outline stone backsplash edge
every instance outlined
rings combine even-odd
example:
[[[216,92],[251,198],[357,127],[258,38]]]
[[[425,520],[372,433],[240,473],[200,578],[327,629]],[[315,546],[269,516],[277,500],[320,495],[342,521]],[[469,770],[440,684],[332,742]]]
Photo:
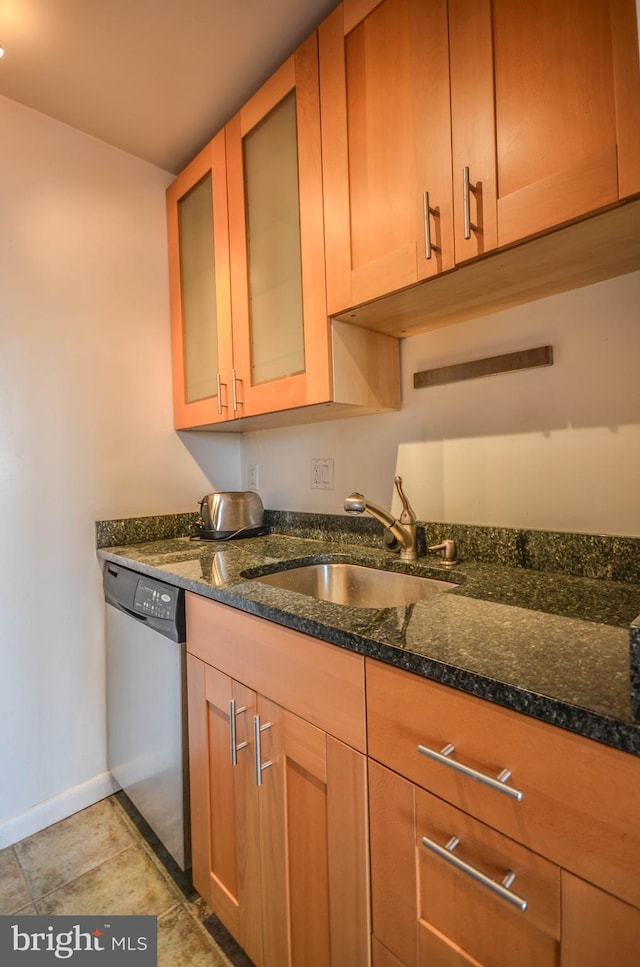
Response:
[[[640,583],[640,538],[620,536],[533,530],[478,525],[419,522],[418,533],[419,552],[424,555],[428,546],[449,538],[456,541],[460,558],[495,564],[604,580]],[[384,529],[376,520],[370,518],[276,510],[265,510],[264,522],[271,532],[295,537],[379,547]],[[193,512],[155,516],[96,521],[96,546],[100,548],[127,545],[194,535],[197,514]]]

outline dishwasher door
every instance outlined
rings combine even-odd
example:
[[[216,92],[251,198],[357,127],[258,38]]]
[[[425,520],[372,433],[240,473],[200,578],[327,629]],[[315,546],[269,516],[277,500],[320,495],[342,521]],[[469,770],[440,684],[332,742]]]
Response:
[[[106,609],[107,696],[107,739],[108,765],[111,773],[181,868],[186,869],[190,863],[185,661],[186,644],[172,640],[148,625],[145,620],[107,602]]]

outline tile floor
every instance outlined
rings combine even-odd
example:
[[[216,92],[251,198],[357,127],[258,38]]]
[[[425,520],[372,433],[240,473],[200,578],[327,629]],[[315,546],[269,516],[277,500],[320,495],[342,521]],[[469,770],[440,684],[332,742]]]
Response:
[[[155,915],[158,919],[158,967],[252,967],[251,963],[193,888],[189,875],[180,870],[124,794],[116,794],[0,852],[0,914],[81,915]]]

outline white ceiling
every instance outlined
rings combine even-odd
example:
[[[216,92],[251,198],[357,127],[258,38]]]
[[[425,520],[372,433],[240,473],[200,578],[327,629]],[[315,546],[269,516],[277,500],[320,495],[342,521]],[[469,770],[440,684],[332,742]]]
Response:
[[[176,174],[235,112],[250,95],[337,4],[337,0],[0,0],[0,46],[6,50],[0,61],[0,94],[70,125]]]

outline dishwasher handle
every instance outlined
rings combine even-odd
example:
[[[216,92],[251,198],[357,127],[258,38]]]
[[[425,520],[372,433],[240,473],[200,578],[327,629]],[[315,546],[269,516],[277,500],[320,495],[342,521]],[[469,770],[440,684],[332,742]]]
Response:
[[[148,616],[136,612],[128,608],[120,602],[118,603],[108,602],[113,606],[122,611],[128,615],[142,622],[148,622]]]

